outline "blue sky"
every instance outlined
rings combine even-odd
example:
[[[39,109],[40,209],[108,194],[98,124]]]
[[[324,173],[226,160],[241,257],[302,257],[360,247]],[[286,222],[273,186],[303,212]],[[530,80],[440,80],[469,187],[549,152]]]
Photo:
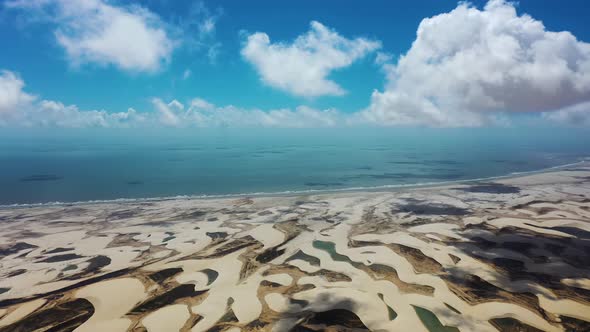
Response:
[[[0,54],[0,66],[6,83],[0,86],[0,107],[6,108],[0,115],[0,125],[86,126],[108,125],[111,120],[98,121],[104,114],[125,113],[131,108],[139,114],[157,114],[163,124],[177,126],[190,122],[256,125],[265,114],[250,117],[249,111],[284,112],[262,122],[271,126],[308,126],[358,123],[384,125],[471,126],[529,122],[589,124],[590,78],[590,31],[585,21],[590,10],[586,0],[562,2],[523,0],[518,3],[475,1],[468,5],[450,1],[279,1],[218,1],[186,2],[159,0],[130,1],[84,0],[73,6],[62,0],[4,0],[0,12],[0,37],[5,46]],[[439,26],[424,30],[424,37],[413,52],[409,53],[421,22],[432,17],[440,18]],[[118,16],[135,20],[146,35],[134,34],[129,27],[111,20]],[[217,112],[220,107],[224,119],[207,122],[194,113],[202,109]],[[511,73],[490,83],[478,74],[486,71]],[[522,37],[518,31],[532,21],[544,25]],[[462,69],[472,63],[474,67],[447,81],[452,65]],[[535,51],[509,63],[502,59],[504,53],[519,56],[531,49]],[[106,35],[113,30],[132,51],[122,50],[118,41]],[[471,61],[468,56],[481,53],[494,55],[484,61]],[[484,36],[464,35],[481,28],[493,31]],[[569,31],[570,38],[553,37],[552,32]],[[507,35],[520,46],[516,51],[505,41]],[[422,84],[430,76],[437,82],[428,87]],[[431,65],[433,60],[440,62],[439,68],[419,69]],[[48,111],[54,112],[50,118],[36,121]],[[554,75],[542,74],[548,67],[556,70]],[[407,54],[407,64],[398,63],[399,57]],[[68,121],[81,113],[85,120]],[[314,41],[324,31],[332,35]],[[187,119],[192,101],[198,101]],[[464,18],[481,15],[471,23]],[[116,13],[107,17],[100,17],[102,12]],[[567,68],[558,68],[563,61],[568,61]],[[298,37],[305,40],[298,46],[295,41]],[[548,47],[532,48],[534,43]],[[511,25],[507,23],[510,19],[519,21]],[[268,43],[256,38],[266,36]]]

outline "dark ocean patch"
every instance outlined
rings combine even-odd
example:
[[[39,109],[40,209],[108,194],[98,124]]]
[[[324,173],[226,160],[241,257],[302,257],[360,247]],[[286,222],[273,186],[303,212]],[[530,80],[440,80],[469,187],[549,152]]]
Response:
[[[425,162],[432,164],[449,165],[460,165],[464,163],[454,160],[431,160]]]
[[[344,184],[340,182],[307,182],[303,185],[310,187],[326,187],[337,186],[341,186]]]
[[[387,162],[391,164],[408,165],[420,165],[424,166],[449,165],[460,165],[464,164],[463,162],[452,160],[395,160]]]
[[[507,185],[496,183],[482,183],[480,184],[473,185],[466,188],[460,188],[459,190],[472,193],[480,193],[501,194],[506,194],[519,193],[521,189],[515,186]]]
[[[370,166],[360,166],[362,167],[358,167],[355,169],[360,170],[371,170],[374,168]]]
[[[51,174],[35,174],[37,175],[32,175],[24,177],[19,179],[21,182],[34,182],[51,181],[55,181],[63,179],[63,177],[57,175]]]
[[[365,148],[361,150],[372,151],[387,151],[393,149],[389,147],[372,147],[370,148]]]
[[[263,154],[281,154],[285,153],[284,151],[280,150],[257,150],[256,153]]]
[[[465,175],[461,173],[441,173],[437,174],[435,173],[429,174],[411,173],[407,173],[404,172],[400,173],[392,173],[370,174],[362,174],[344,177],[340,179],[344,180],[357,179],[368,178],[380,180],[388,179],[409,181],[422,180],[426,179],[431,180],[455,180],[459,179],[464,178]]]
[[[169,151],[198,151],[203,150],[203,148],[197,147],[167,147],[162,150]]]
[[[506,164],[516,166],[523,166],[528,164],[528,162],[520,160],[511,160],[497,159],[495,160],[491,160],[491,162],[503,164]]]
[[[127,184],[130,185],[142,185],[143,183],[143,181],[135,180],[131,180],[133,181],[127,181]]]
[[[409,165],[422,164],[422,162],[418,161],[390,161],[387,163],[392,164]]]
[[[381,174],[369,174],[366,176],[375,179],[399,179],[416,178],[421,177],[417,174],[409,173],[385,173]]]
[[[461,173],[442,173],[440,174],[434,174],[427,176],[427,178],[439,180],[456,180],[464,178],[465,175]]]

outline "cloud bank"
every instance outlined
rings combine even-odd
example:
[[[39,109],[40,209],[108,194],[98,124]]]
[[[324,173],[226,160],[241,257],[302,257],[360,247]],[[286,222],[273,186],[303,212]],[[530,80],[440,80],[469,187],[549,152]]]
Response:
[[[157,15],[138,5],[122,6],[115,6],[103,0],[82,0],[78,1],[60,0],[11,0],[5,3],[6,7],[23,11],[31,20],[49,22],[56,26],[54,32],[57,43],[65,50],[67,57],[72,65],[77,66],[90,63],[101,65],[112,65],[126,71],[139,72],[145,71],[150,72],[157,71],[164,62],[168,61],[176,43],[168,36],[164,24]]]
[[[147,123],[147,118],[130,108],[125,112],[108,112],[104,110],[81,110],[75,105],[67,106],[60,102],[49,100],[41,100],[37,97],[24,91],[25,83],[16,73],[4,70],[0,72],[0,127],[60,127],[75,128],[98,127],[133,127]]]
[[[186,106],[175,99],[168,103],[158,98],[154,98],[151,102],[159,114],[158,119],[159,123],[169,126],[178,127],[261,127],[296,128],[331,127],[348,125],[350,118],[334,109],[320,110],[304,106],[300,106],[294,109],[279,109],[267,111],[256,109],[248,109],[232,106],[217,106],[199,98],[192,99]]]
[[[388,83],[383,91],[375,91],[371,97],[371,105],[362,113],[372,122],[393,125],[466,126],[479,125],[494,122],[499,113],[555,111],[590,100],[590,44],[579,41],[569,32],[548,32],[542,23],[525,14],[518,17],[514,4],[499,0],[490,0],[481,11],[467,3],[461,3],[453,11],[424,19],[418,27],[417,36],[410,49],[397,63],[388,67]]]
[[[557,111],[551,112],[546,112],[542,113],[542,118],[560,124],[570,126],[579,127],[590,126],[590,102],[586,102],[562,109]]]
[[[278,42],[271,42],[267,33],[257,32],[249,35],[241,51],[243,57],[252,64],[265,84],[297,96],[310,97],[315,97],[327,95],[343,95],[346,91],[336,83],[327,78],[332,71],[350,66],[354,62],[381,47],[381,42],[363,38],[347,39],[331,29],[318,22],[312,21],[308,32],[296,38],[292,43]]]
[[[232,106],[217,106],[199,98],[194,98],[185,105],[177,100],[166,102],[159,98],[154,98],[150,101],[154,109],[143,112],[139,112],[132,108],[124,112],[108,112],[104,110],[81,110],[75,105],[66,105],[58,101],[41,99],[24,91],[25,83],[17,74],[9,71],[0,71],[0,127],[51,127],[74,128],[99,127],[112,128],[142,128],[167,127],[189,128],[208,127],[277,127],[282,128],[327,127],[350,125],[351,117],[332,109],[322,110],[315,109],[305,106],[300,106],[294,109],[278,109],[265,111],[257,109],[248,109]]]

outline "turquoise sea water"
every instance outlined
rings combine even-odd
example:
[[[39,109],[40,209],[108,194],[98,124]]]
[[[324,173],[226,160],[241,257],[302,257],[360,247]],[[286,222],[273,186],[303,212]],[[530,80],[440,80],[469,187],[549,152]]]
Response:
[[[187,195],[220,195],[335,190],[355,188],[389,187],[493,177],[538,170],[579,161],[590,156],[590,132],[581,130],[465,129],[348,129],[232,130],[228,129],[206,130],[171,130],[154,132],[147,130],[89,130],[0,131],[0,205],[58,202],[71,202],[128,198],[151,198]]]

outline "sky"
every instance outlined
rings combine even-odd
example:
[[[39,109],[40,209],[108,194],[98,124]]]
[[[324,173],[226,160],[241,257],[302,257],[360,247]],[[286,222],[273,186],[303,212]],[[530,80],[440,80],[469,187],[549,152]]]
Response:
[[[385,126],[389,127],[590,126],[590,28],[586,22],[590,7],[586,0],[556,1],[522,0],[516,3],[499,0],[466,2],[446,1],[310,1],[262,1],[78,0],[0,0],[0,127],[318,127]]]

